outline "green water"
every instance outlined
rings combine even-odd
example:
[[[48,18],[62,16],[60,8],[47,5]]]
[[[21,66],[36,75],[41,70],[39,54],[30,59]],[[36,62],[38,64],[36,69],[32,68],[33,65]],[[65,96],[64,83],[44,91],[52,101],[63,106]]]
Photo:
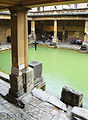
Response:
[[[29,48],[29,53],[28,51],[29,57],[29,61],[35,60],[37,61],[41,61],[43,64],[43,75],[46,82],[46,91],[59,97],[60,97],[61,90],[64,85],[68,86],[84,94],[84,107],[88,108],[88,54],[83,54],[75,51],[59,49],[55,49],[44,47],[38,47],[37,51],[34,50],[34,48]],[[6,73],[10,73],[11,69],[11,53],[10,51],[0,52],[0,69],[1,71],[5,71]]]

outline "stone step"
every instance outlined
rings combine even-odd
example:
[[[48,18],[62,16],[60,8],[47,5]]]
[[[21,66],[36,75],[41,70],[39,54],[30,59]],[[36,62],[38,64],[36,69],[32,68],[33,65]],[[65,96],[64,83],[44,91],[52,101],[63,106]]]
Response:
[[[47,100],[47,102],[53,105],[62,110],[67,111],[66,104],[65,104],[60,100],[56,97],[54,96],[50,96]]]
[[[10,83],[10,79],[9,75],[0,71],[0,79],[1,79],[9,83]]]
[[[71,110],[73,111],[71,112],[73,117],[75,117],[79,118],[83,120],[88,120],[88,110],[80,107],[75,107]]]
[[[34,88],[31,92],[33,95],[34,96],[38,98],[43,101],[46,101],[49,97],[51,95],[48,94],[44,91],[40,89]]]
[[[41,100],[49,103],[62,110],[67,111],[66,106],[66,104],[65,104],[56,97],[51,95],[50,95],[44,91],[40,89],[34,88],[32,91],[33,96],[34,96],[40,99]]]

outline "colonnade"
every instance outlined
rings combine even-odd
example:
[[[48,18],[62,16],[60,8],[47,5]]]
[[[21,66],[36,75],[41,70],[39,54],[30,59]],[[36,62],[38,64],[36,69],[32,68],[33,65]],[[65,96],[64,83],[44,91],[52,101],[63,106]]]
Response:
[[[58,30],[57,31],[58,25],[58,20],[54,20],[53,23],[54,27],[53,32],[54,30],[54,37],[53,42],[59,43],[58,42],[58,38],[57,34]],[[84,35],[84,41],[86,41],[87,40],[88,42],[88,21],[85,21]],[[35,35],[35,22],[37,21],[33,20],[31,22],[31,33],[34,33]],[[63,41],[65,41],[65,36],[64,38],[65,33],[65,29],[63,25],[62,32],[62,37],[63,35],[62,40]],[[76,38],[80,38],[79,32],[77,30],[76,34]]]
[[[54,37],[53,42],[57,42],[56,43],[58,42],[57,33],[57,29],[58,25],[57,27],[58,23],[57,25],[57,20],[54,20]],[[35,21],[33,19],[31,22],[31,35],[32,33],[35,34]]]

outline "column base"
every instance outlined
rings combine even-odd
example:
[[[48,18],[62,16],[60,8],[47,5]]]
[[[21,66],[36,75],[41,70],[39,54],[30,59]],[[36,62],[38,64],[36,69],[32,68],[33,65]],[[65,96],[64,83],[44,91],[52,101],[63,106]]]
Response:
[[[6,98],[6,100],[18,107],[23,108],[24,108],[25,105],[24,104],[21,100],[21,96],[24,94],[23,83],[22,75],[18,76],[11,74],[10,77],[10,84],[11,88],[9,89],[9,93],[7,94],[5,98]]]
[[[9,93],[9,94],[6,95],[5,99],[9,102],[15,105],[15,106],[23,109],[25,106],[25,104],[21,101],[20,97],[17,98],[13,96],[13,95]]]
[[[22,74],[21,76],[17,76],[12,74],[10,76],[10,85],[11,87],[9,91],[9,94],[15,97],[16,98],[17,98],[23,95],[24,91],[23,84]]]

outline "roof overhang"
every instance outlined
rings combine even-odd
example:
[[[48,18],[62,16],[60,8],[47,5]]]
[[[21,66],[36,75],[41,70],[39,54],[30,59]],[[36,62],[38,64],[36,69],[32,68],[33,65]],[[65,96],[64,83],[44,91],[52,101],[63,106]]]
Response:
[[[39,6],[43,6],[56,5],[70,4],[84,3],[88,3],[88,0],[0,0],[0,9],[6,9],[11,6],[14,6],[19,5],[17,6],[22,6],[30,8]]]

